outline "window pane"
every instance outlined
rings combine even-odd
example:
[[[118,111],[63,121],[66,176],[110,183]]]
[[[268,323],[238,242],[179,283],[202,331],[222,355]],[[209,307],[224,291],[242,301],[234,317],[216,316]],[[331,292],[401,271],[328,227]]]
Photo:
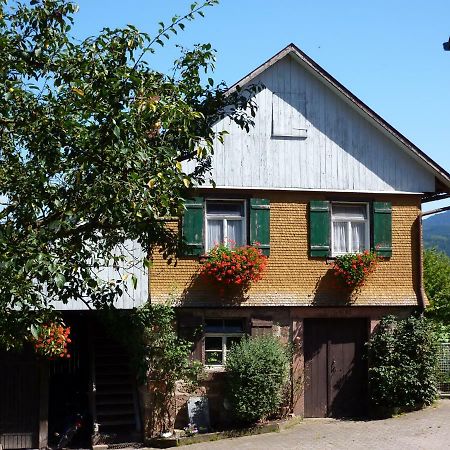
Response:
[[[333,253],[343,253],[347,252],[348,245],[347,240],[347,222],[333,222],[332,230],[333,234]]]
[[[362,252],[366,249],[365,242],[365,230],[366,226],[365,223],[351,223],[351,237],[352,241],[351,250],[353,252]]]
[[[235,217],[243,217],[244,213],[243,209],[244,205],[243,202],[216,202],[208,201],[206,205],[206,210],[208,215],[217,215]]]
[[[227,236],[228,234],[227,242],[229,247],[240,246],[244,245],[243,238],[243,224],[242,220],[227,220]]]
[[[222,350],[222,337],[205,337],[205,350]]]
[[[244,331],[244,324],[242,319],[225,319],[224,321],[224,325],[226,332],[231,333],[235,332],[239,333]]]
[[[333,219],[365,220],[367,217],[367,209],[365,205],[350,205],[332,204],[332,213]]]
[[[223,319],[205,319],[205,332],[222,332],[223,330]]]
[[[223,352],[221,351],[206,351],[205,354],[205,363],[208,365],[222,365],[223,361]]]
[[[240,342],[242,338],[241,336],[234,336],[232,337],[227,337],[226,340],[226,346],[227,350],[231,349],[231,347],[235,344]]]
[[[223,220],[214,220],[208,219],[207,224],[208,231],[207,242],[207,248],[209,249],[213,247],[217,244],[222,243],[224,239],[223,232]]]

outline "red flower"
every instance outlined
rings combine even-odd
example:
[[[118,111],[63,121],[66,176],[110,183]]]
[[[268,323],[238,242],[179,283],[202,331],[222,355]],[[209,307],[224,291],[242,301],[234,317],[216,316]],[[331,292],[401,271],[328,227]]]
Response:
[[[207,275],[219,282],[224,282],[227,284],[248,284],[253,281],[258,281],[267,264],[267,257],[263,255],[261,251],[251,246],[235,247],[231,249],[222,244],[218,244],[212,249],[204,261],[200,273]]]
[[[68,338],[70,331],[69,327],[65,328],[63,325],[52,323],[49,325],[43,325],[38,328],[38,336],[31,338],[34,342],[35,351],[40,354],[50,359],[54,359],[60,357],[64,357],[67,352],[67,343],[71,342],[70,338]]]

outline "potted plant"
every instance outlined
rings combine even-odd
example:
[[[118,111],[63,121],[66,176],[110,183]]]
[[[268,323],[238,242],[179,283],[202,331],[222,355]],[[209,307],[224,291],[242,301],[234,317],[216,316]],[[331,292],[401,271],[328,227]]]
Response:
[[[63,323],[51,323],[49,324],[45,324],[34,327],[31,331],[32,335],[31,339],[34,345],[35,351],[40,355],[52,360],[62,358],[70,358],[67,347],[71,340],[69,336],[70,332],[70,327],[66,327]]]

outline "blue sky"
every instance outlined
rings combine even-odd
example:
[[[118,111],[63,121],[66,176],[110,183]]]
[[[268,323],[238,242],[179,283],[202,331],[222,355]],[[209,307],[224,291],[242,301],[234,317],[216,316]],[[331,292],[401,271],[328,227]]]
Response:
[[[167,70],[178,54],[175,43],[188,47],[196,43],[210,42],[218,52],[215,81],[224,80],[230,85],[255,68],[292,41],[357,96],[450,173],[450,52],[443,52],[442,43],[450,36],[450,0],[373,0],[369,1],[345,0],[222,0],[219,5],[205,10],[206,16],[187,24],[186,29],[150,58],[150,62],[157,70]],[[183,0],[74,0],[80,7],[73,33],[80,38],[96,33],[104,26],[116,27],[130,23],[153,35],[157,29],[159,21],[168,22],[174,14],[182,14],[188,11],[191,2]]]

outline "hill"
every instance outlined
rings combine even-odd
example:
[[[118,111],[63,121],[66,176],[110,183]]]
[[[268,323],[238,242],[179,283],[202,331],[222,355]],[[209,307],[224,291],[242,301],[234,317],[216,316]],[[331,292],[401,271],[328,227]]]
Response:
[[[450,211],[446,211],[446,212],[434,215],[424,220],[423,225],[423,230],[424,244],[426,248],[435,247],[450,256]]]

